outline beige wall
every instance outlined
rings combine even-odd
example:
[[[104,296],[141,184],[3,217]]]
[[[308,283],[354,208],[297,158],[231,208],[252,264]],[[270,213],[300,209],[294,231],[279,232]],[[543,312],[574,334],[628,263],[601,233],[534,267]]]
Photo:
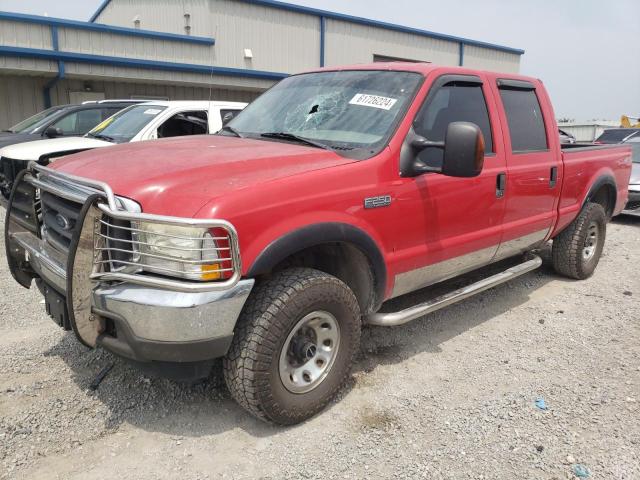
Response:
[[[431,62],[449,66],[458,65],[459,55],[459,47],[457,43],[369,26],[329,19],[326,23],[326,65],[340,65],[358,63],[372,63],[374,54],[393,57]]]
[[[156,84],[125,82],[119,80],[81,79],[62,79],[51,90],[52,105],[65,104],[70,102],[69,92],[83,91],[88,85],[92,92],[103,92],[106,99],[129,99],[141,95],[159,97],[165,97],[171,100],[209,100],[210,88],[169,84]],[[34,114],[44,109],[43,87],[51,78],[21,75],[0,75],[0,129],[5,129]],[[225,88],[212,88],[211,93],[211,100],[217,100],[238,101],[249,102],[258,96],[259,92]]]
[[[0,130],[6,129],[44,108],[43,88],[47,81],[44,77],[22,76],[0,76]]]
[[[508,73],[518,73],[520,65],[520,55],[481,47],[465,45],[464,52],[464,67]]]

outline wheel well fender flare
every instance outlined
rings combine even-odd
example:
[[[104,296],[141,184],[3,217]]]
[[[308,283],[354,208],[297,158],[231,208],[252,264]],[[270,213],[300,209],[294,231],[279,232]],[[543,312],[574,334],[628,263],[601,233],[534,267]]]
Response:
[[[328,243],[341,243],[350,244],[358,248],[369,260],[374,278],[374,286],[377,298],[382,299],[385,293],[387,273],[386,264],[380,249],[372,237],[360,228],[344,223],[331,222],[310,225],[288,233],[271,242],[258,256],[249,269],[246,275],[252,277],[268,273],[287,258],[306,249]]]
[[[596,179],[588,190],[588,192],[583,201],[582,207],[594,197],[595,195],[602,187],[607,186],[612,188],[613,194],[608,197],[608,207],[607,216],[611,217],[615,209],[617,200],[617,184],[614,177],[610,174],[603,174]]]

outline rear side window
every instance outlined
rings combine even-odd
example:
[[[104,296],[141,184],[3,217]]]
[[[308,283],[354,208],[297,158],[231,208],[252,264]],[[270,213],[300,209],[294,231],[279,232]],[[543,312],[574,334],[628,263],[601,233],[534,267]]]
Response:
[[[513,152],[520,153],[533,151],[548,150],[548,144],[545,126],[539,101],[534,90],[500,88],[500,93],[506,114],[509,128]]]
[[[101,120],[101,109],[87,109],[74,112],[64,117],[56,122],[53,127],[61,129],[64,135],[82,135],[86,133],[98,124]]]

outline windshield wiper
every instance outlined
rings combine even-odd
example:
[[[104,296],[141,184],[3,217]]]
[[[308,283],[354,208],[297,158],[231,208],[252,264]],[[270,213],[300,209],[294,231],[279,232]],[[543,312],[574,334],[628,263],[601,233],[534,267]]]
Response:
[[[235,128],[228,125],[224,125],[221,130],[230,132],[236,136],[240,138],[244,138],[244,136],[236,129]]]
[[[115,143],[115,139],[112,137],[105,135],[101,134],[97,134],[89,133],[87,135],[93,138],[95,138],[107,141],[113,143]]]
[[[329,146],[304,137],[299,136],[295,134],[287,132],[268,132],[260,134],[260,136],[265,138],[269,138],[289,140],[315,147],[327,150],[332,150],[332,147]]]

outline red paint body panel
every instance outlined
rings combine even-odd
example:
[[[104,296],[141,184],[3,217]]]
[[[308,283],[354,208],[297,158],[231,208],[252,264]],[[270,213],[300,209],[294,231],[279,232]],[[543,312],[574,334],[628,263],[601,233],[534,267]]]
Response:
[[[267,182],[318,169],[332,167],[352,162],[332,152],[299,145],[209,135],[180,137],[147,142],[128,143],[80,153],[56,162],[54,167],[72,174],[106,182],[119,195],[133,199],[142,205],[144,211],[149,213],[190,217],[201,207],[213,199],[235,193]]]
[[[482,250],[489,261],[501,243],[547,229],[549,238],[563,229],[577,214],[591,186],[603,174],[614,176],[618,189],[617,213],[625,205],[631,165],[630,149],[626,147],[561,153],[552,106],[540,81],[516,75],[500,75],[463,68],[439,67],[433,65],[392,63],[343,67],[339,70],[398,70],[420,72],[426,80],[388,146],[373,158],[357,161],[344,158],[332,152],[283,142],[254,140],[217,136],[188,137],[130,144],[85,152],[55,163],[54,168],[77,175],[107,182],[116,194],[130,198],[141,204],[144,212],[188,217],[224,219],[231,222],[238,232],[244,275],[268,245],[290,232],[316,223],[337,222],[352,225],[367,233],[379,248],[387,267],[387,298],[391,295],[397,275]],[[491,120],[495,154],[486,157],[484,170],[479,177],[463,179],[428,174],[413,178],[402,178],[399,173],[400,150],[415,116],[435,79],[443,74],[469,74],[481,77]],[[496,85],[497,78],[521,79],[535,84],[546,125],[549,151],[513,156],[505,114]],[[390,194],[392,202],[388,208],[364,209],[364,198]],[[504,198],[496,198],[496,177],[501,172],[507,172],[507,189]],[[558,182],[555,188],[549,188],[549,171],[558,166]]]
[[[562,152],[564,170],[561,196],[558,209],[558,221],[552,236],[554,236],[567,226],[575,217],[581,208],[592,186],[599,177],[609,176],[614,178],[618,186],[616,204],[613,215],[619,214],[624,208],[628,199],[628,185],[631,172],[631,148],[627,146],[618,146],[602,150],[578,151],[574,152],[570,150]]]

